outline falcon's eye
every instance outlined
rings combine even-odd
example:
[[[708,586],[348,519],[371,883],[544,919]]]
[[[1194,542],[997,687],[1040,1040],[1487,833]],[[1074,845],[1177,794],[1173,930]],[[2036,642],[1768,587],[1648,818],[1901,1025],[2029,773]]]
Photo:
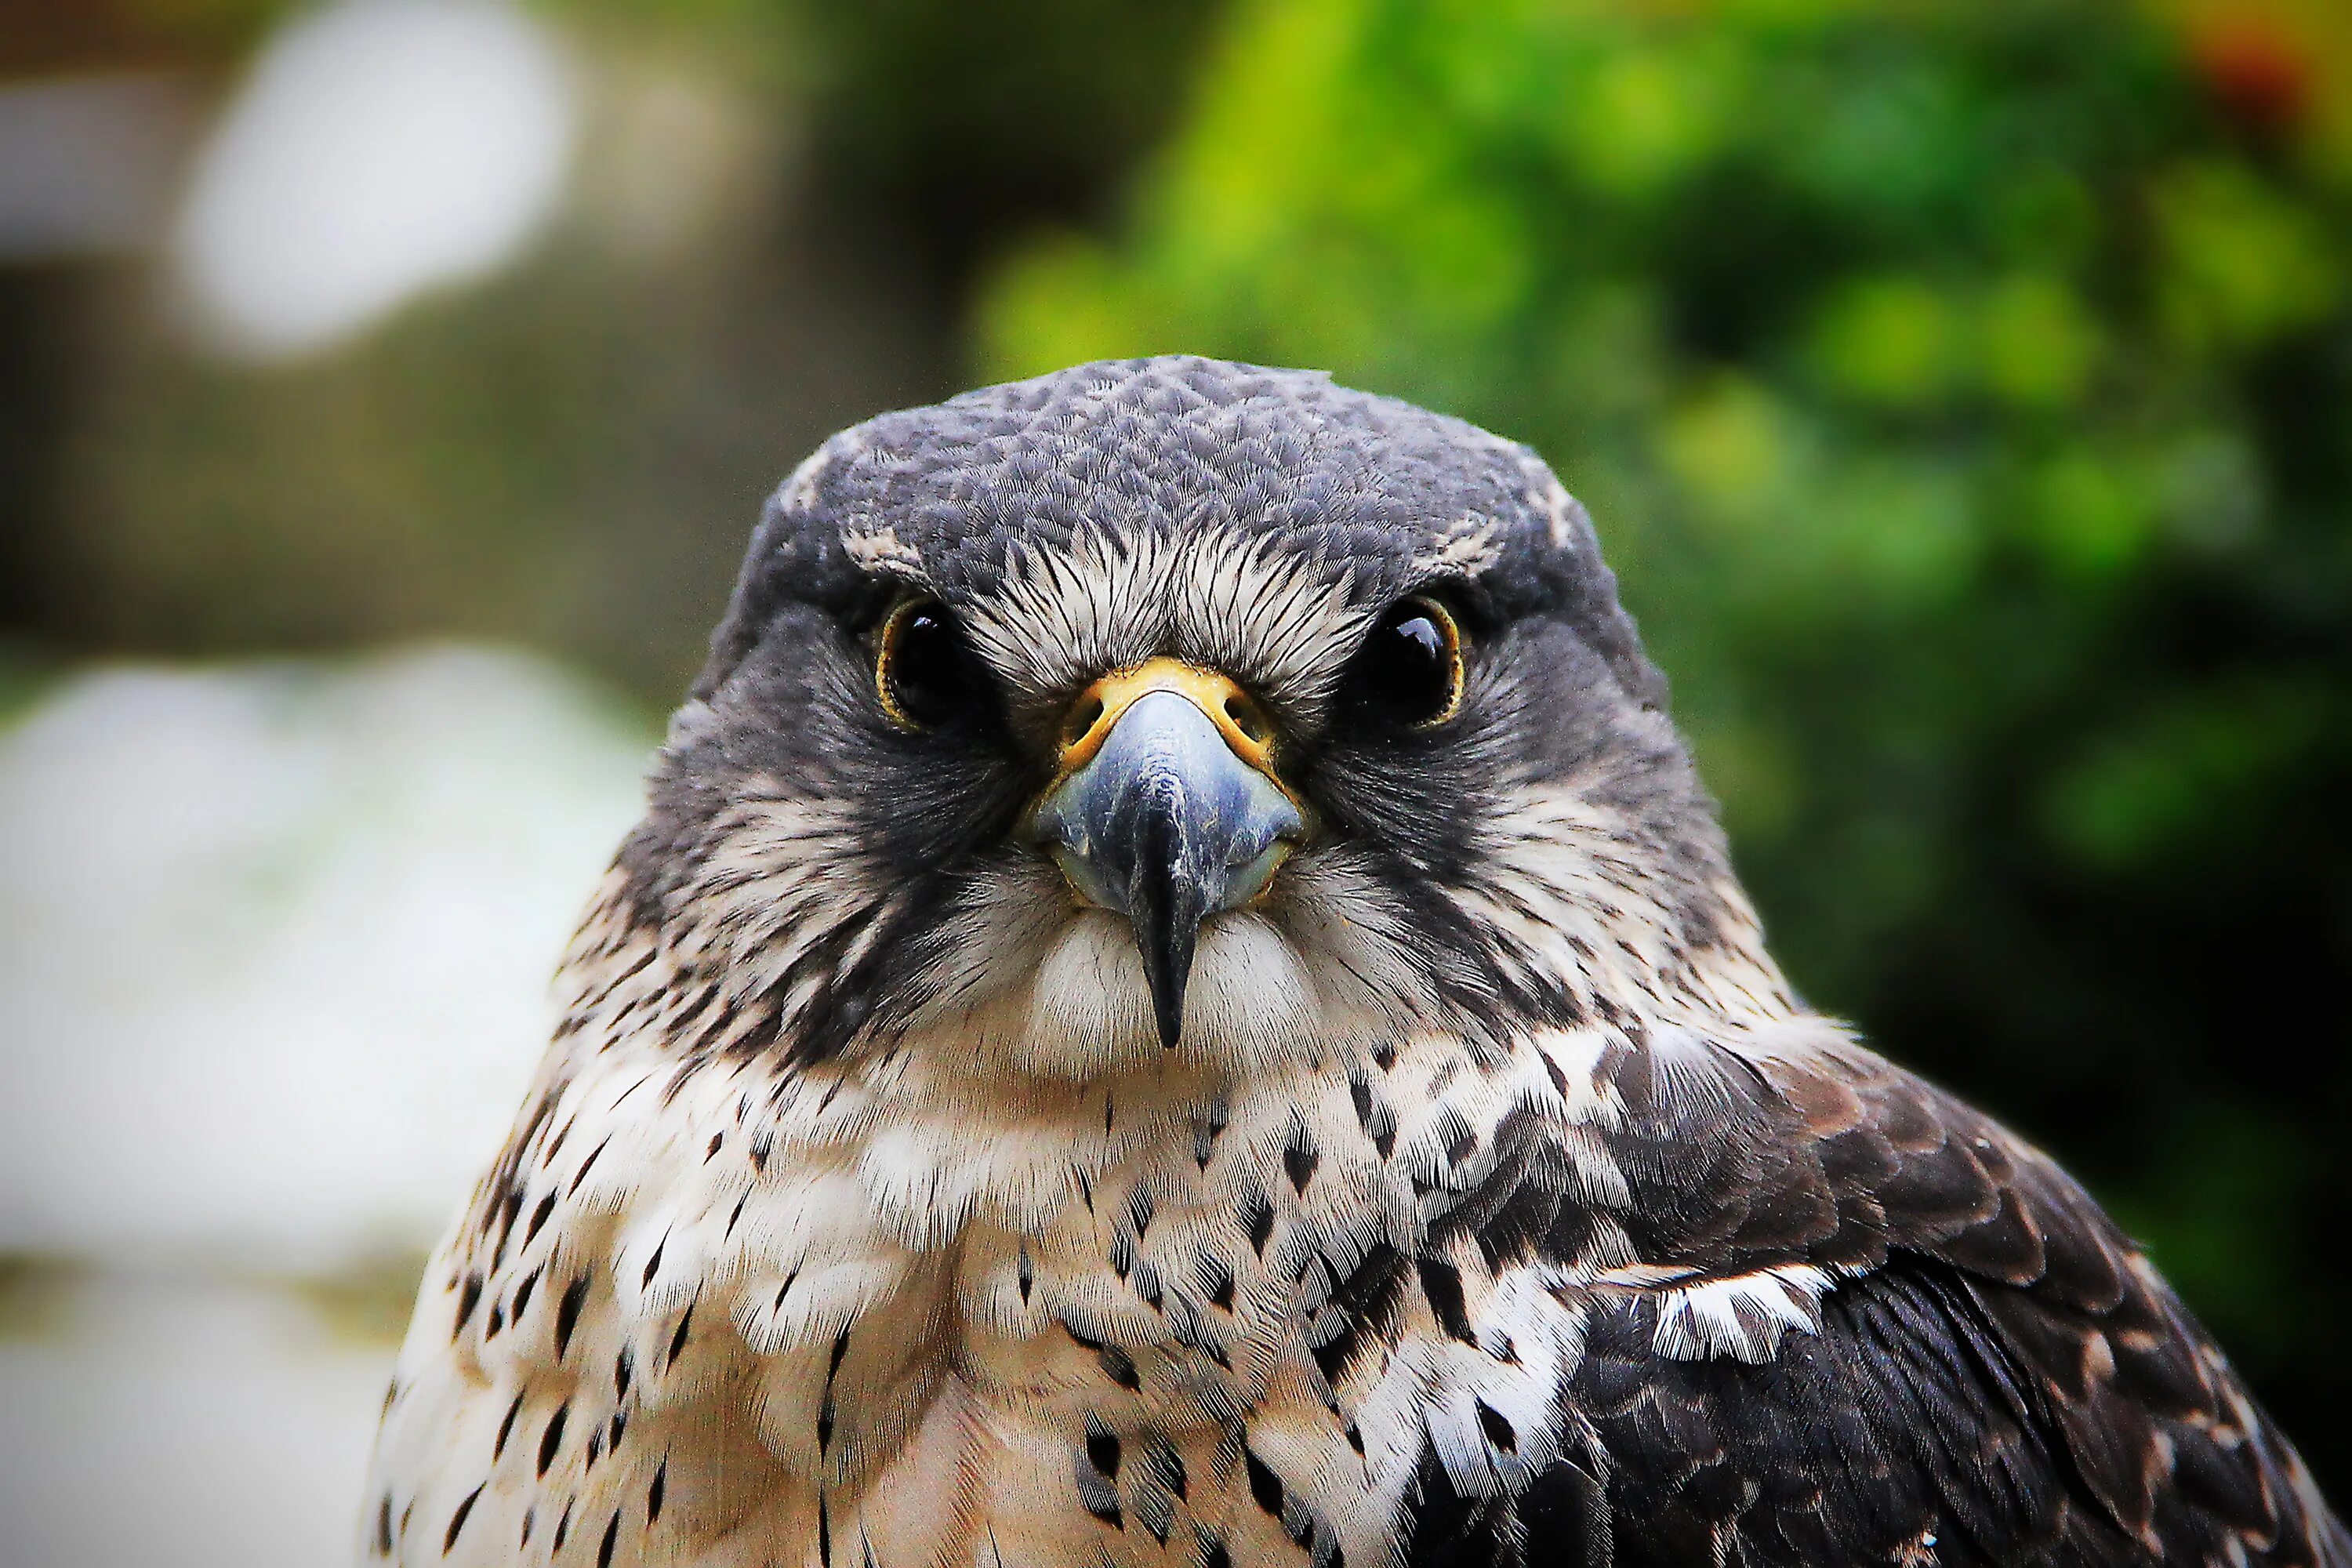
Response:
[[[974,704],[985,699],[985,679],[955,621],[938,600],[920,599],[905,602],[889,612],[877,638],[876,678],[878,698],[887,716],[903,727],[919,730],[937,727],[972,711]]]
[[[1387,723],[1409,729],[1429,729],[1453,717],[1461,703],[1465,679],[1462,636],[1454,616],[1433,598],[1418,596],[1402,601],[1383,613],[1343,676],[1343,701]]]

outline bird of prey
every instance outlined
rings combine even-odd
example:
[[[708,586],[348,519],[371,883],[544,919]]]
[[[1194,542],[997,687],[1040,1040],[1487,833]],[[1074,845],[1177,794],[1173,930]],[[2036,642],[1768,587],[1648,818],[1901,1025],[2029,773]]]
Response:
[[[388,1399],[360,1528],[363,1561],[887,1568],[1927,1565],[2352,1564],[2352,1545],[2292,1449],[2141,1253],[2045,1155],[1809,1010],[1777,969],[1584,511],[1527,447],[1318,374],[1170,357],[1090,365],[876,418],[831,439],[776,491],[626,840],[561,969],[562,1023],[509,1140],[431,1265]]]

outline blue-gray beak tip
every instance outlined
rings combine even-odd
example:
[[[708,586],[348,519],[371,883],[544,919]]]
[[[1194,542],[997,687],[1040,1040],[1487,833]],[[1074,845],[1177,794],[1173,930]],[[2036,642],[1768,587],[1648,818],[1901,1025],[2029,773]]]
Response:
[[[1181,1035],[1184,998],[1201,924],[1209,915],[1245,904],[1262,892],[1305,826],[1297,806],[1265,773],[1237,755],[1215,722],[1188,697],[1172,690],[1152,690],[1137,699],[1118,715],[1097,752],[1042,800],[1034,817],[1034,831],[1076,888],[1092,903],[1129,915],[1142,958],[1162,1045],[1173,1047]]]

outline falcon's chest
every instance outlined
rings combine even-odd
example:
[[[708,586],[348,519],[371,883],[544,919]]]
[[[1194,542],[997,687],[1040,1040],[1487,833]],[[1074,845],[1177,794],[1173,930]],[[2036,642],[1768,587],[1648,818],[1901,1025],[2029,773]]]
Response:
[[[816,1333],[782,1335],[759,1373],[764,1431],[793,1469],[827,1483],[824,1530],[854,1529],[881,1563],[1142,1561],[1286,1561],[1367,1546],[1388,1527],[1374,1454],[1326,1373],[1351,1349],[1385,1360],[1399,1347],[1343,1345],[1333,1291],[1410,1254],[1415,1226],[1411,1184],[1391,1182],[1379,1151],[1394,1134],[1368,1132],[1350,1099],[1301,1080],[1271,1091],[1155,1096],[1148,1085],[1115,1086],[1046,1121],[912,1118],[863,1142],[853,1163],[861,1203],[833,1215],[818,1250],[845,1254],[818,1268],[860,1271],[866,1286],[837,1328],[824,1311]],[[810,1258],[777,1285],[787,1315]]]
[[[620,1070],[559,1084],[505,1178],[439,1265],[455,1283],[437,1322],[421,1314],[402,1381],[428,1384],[450,1342],[478,1386],[457,1447],[506,1529],[555,1556],[553,1529],[612,1531],[614,1562],[961,1563],[1381,1562],[1391,1550],[1416,1467],[1442,1462],[1465,1496],[1509,1486],[1561,1452],[1560,1370],[1577,1355],[1581,1312],[1559,1270],[1529,1262],[1494,1268],[1472,1223],[1539,1170],[1554,1202],[1570,1165],[1515,1143],[1532,1096],[1562,1125],[1559,1096],[1540,1061],[1475,1063],[1457,1040],[1383,1042],[1235,1087],[1156,1072],[987,1101],[947,1075],[752,1087],[723,1070],[679,1079]],[[415,1399],[419,1434],[448,1431],[423,1388],[403,1386],[385,1430],[394,1443]]]

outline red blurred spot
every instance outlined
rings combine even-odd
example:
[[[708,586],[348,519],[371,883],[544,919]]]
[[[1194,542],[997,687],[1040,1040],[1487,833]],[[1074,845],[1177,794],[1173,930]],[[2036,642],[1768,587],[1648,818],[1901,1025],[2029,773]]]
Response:
[[[2290,130],[2303,120],[2315,91],[2315,66],[2291,37],[2267,18],[2242,16],[2214,19],[2194,36],[2189,48],[2193,64],[2225,115],[2249,130],[2268,134]]]

